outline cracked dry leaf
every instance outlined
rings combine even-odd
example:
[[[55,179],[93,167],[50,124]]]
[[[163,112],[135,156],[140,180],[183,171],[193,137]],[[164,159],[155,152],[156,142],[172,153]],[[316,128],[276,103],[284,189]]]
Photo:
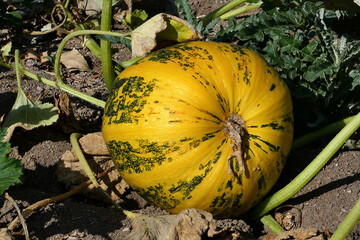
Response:
[[[196,31],[189,23],[184,20],[174,16],[168,14],[160,13],[151,18],[134,30],[132,31],[131,35],[132,39],[131,43],[132,51],[132,57],[145,56],[149,52],[154,49],[159,41],[164,41],[183,42],[200,39],[199,35]]]
[[[155,240],[159,239],[166,240],[201,240],[202,236],[212,237],[217,233],[215,230],[215,222],[211,214],[211,213],[201,210],[195,209],[187,209],[176,215],[153,216],[139,215],[132,219],[132,224],[133,228],[132,232],[128,235],[127,240]]]
[[[73,49],[70,51],[62,53],[61,57],[60,62],[65,65],[65,67],[69,69],[70,70],[89,71],[91,71],[86,60],[85,59],[77,49]]]

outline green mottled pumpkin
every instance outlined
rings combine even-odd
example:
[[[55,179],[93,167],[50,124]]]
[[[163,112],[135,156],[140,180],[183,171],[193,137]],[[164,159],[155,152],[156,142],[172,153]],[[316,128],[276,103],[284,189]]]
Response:
[[[190,42],[163,49],[153,53],[123,71],[117,78],[106,104],[103,120],[102,132],[112,159],[121,175],[138,193],[151,203],[175,214],[187,208],[196,208],[206,210],[218,217],[236,216],[246,211],[256,203],[270,190],[277,180],[282,170],[291,147],[293,135],[293,118],[291,97],[286,84],[270,66],[253,51],[224,43],[202,42]]]

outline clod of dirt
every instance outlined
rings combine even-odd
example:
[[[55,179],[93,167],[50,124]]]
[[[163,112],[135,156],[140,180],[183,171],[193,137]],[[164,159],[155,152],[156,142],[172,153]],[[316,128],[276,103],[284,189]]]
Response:
[[[128,235],[127,240],[154,240],[158,239],[167,240],[183,240],[188,239],[197,240],[201,240],[201,236],[205,235],[212,238],[217,232],[215,229],[215,221],[210,213],[202,210],[192,209],[187,209],[176,215],[167,215],[150,217],[150,216],[141,215],[134,218],[132,224],[133,228],[132,232]]]
[[[107,176],[102,178],[99,182],[100,186],[110,195],[113,200],[118,200],[129,186],[120,176],[118,172],[116,171],[113,163],[110,158],[107,148],[100,132],[97,133],[88,134],[79,139],[79,143],[85,154],[87,160],[91,168],[95,174],[99,174],[110,168],[114,168],[114,171],[109,172]],[[74,185],[79,185],[89,179],[88,178],[73,150],[71,151],[65,151],[57,165],[56,175],[58,180],[70,187]],[[86,190],[85,195],[96,199],[105,200],[104,196],[92,185]]]
[[[292,239],[301,240],[325,240],[324,233],[316,229],[307,229],[299,228],[301,229],[297,229],[289,231],[285,231],[278,235],[268,234],[258,239],[261,240],[294,240]]]

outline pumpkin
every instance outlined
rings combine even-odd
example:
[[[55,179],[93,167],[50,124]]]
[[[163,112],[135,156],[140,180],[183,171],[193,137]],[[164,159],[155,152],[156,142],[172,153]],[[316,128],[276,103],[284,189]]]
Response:
[[[124,70],[117,78],[107,101],[103,118],[102,133],[110,154],[122,178],[135,190],[149,202],[174,214],[189,208],[196,208],[208,211],[218,218],[240,215],[259,201],[274,185],[282,170],[291,147],[293,135],[293,118],[291,96],[285,83],[271,67],[258,55],[253,51],[225,43],[203,42],[189,42],[165,48],[151,54]]]

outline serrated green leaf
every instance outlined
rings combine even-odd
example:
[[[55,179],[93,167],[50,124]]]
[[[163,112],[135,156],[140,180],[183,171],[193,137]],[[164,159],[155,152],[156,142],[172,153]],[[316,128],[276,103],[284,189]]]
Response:
[[[314,82],[315,80],[319,78],[326,79],[331,79],[331,78],[335,71],[336,71],[337,67],[322,56],[317,58],[304,74],[304,78],[309,82]]]
[[[314,52],[318,45],[318,42],[316,40],[312,40],[311,42],[302,49],[302,53],[305,55],[310,55]]]
[[[197,24],[195,15],[192,13],[192,9],[188,1],[189,0],[175,0],[176,6],[177,6],[180,18],[184,19],[185,20],[191,24],[195,29],[197,25]]]
[[[0,195],[2,195],[4,191],[6,191],[9,187],[21,182],[19,178],[22,174],[21,169],[21,161],[17,159],[13,158],[8,158],[6,154],[10,153],[10,148],[11,146],[9,142],[3,142],[4,139],[7,134],[7,129],[5,128],[0,128]]]
[[[6,118],[4,122],[3,127],[9,128],[10,135],[7,137],[10,138],[12,133],[15,128],[19,126],[24,128],[28,130],[38,127],[43,126],[48,126],[52,124],[57,121],[58,117],[58,108],[54,106],[50,103],[42,103],[39,101],[32,101],[26,97],[25,93],[19,87],[17,97],[15,103]]]

